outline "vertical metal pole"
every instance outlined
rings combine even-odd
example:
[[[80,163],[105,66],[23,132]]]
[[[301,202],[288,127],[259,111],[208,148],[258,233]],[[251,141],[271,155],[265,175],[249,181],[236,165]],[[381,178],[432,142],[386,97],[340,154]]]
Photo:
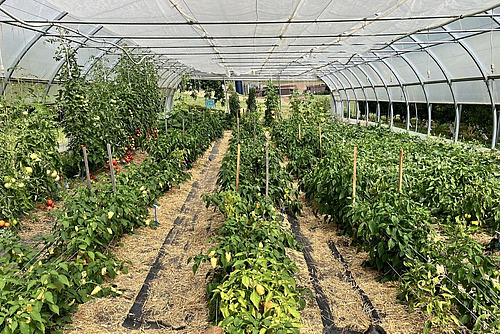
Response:
[[[165,132],[166,134],[168,133],[167,118],[167,112],[168,114],[167,108],[168,110],[167,106],[169,102],[168,101],[169,99],[168,94],[165,98],[164,113],[165,128]]]
[[[378,123],[382,122],[381,121],[381,115],[380,102],[377,102],[377,107],[376,111],[377,115],[376,114],[377,122]]]
[[[409,131],[410,131],[410,116],[411,118],[410,110],[410,106],[408,100],[406,103],[407,112],[406,121],[406,130]]]
[[[348,121],[350,121],[351,117],[351,104],[349,100],[347,102],[347,110],[348,116],[347,114],[348,118]]]
[[[493,118],[493,126],[492,143],[491,147],[492,149],[496,148],[496,147],[498,143],[498,129],[499,125],[498,118],[498,113],[495,105],[492,106]]]
[[[415,132],[418,132],[418,108],[417,103],[413,104],[415,105],[416,121],[415,128]]]
[[[393,128],[393,124],[394,112],[392,100],[389,104],[389,112],[390,122],[390,126],[391,130]]]
[[[229,105],[228,100],[227,83],[225,77],[224,79],[224,83],[225,99],[226,113],[229,113]]]
[[[356,100],[356,124],[359,124],[359,102],[360,101]]]
[[[458,142],[459,136],[460,126],[460,122],[462,110],[462,105],[458,105],[458,104],[455,106],[456,110],[455,125],[454,142]]]
[[[431,135],[432,125],[431,127],[432,117],[432,109],[433,105],[431,104],[430,104],[428,106],[428,122],[427,131],[427,135]]]
[[[110,173],[112,184],[114,194],[115,192],[116,194],[116,183],[114,171],[113,159],[112,155],[111,146],[108,142],[107,147],[108,157],[110,169]]]
[[[332,92],[331,94],[330,92],[330,99],[331,115],[332,117],[337,114],[337,115],[339,114],[337,108],[337,104],[335,99]]]
[[[368,126],[369,120],[369,105],[367,100],[365,103],[365,108],[366,108],[365,113],[366,117],[365,115],[366,119],[366,126]]]

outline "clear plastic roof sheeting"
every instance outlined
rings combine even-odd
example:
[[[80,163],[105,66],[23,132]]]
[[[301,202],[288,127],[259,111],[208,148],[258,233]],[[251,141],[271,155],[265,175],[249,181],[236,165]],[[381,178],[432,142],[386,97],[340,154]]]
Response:
[[[79,62],[86,73],[94,58],[109,57],[112,65],[123,52],[152,54],[158,67],[162,86],[175,88],[184,72],[203,78],[220,78],[266,80],[308,80],[321,78],[344,99],[434,103],[482,103],[495,104],[499,95],[493,82],[497,79],[498,52],[500,45],[499,28],[500,14],[497,2],[485,0],[450,0],[438,2],[429,0],[348,1],[286,0],[252,0],[248,1],[214,0],[0,0],[0,56],[3,80],[2,93],[11,80],[24,79],[48,83],[47,93],[54,83],[62,63],[53,60],[57,44],[49,42],[62,37],[78,50]]]

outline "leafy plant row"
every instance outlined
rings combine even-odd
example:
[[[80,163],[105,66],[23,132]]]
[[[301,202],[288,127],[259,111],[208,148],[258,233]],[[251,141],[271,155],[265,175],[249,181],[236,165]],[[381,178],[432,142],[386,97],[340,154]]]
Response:
[[[289,174],[280,168],[279,162],[280,158],[275,149],[270,148],[270,165],[269,200],[265,196],[265,148],[266,138],[259,124],[254,135],[253,122],[243,121],[240,134],[241,154],[239,190],[235,190],[237,138],[233,138],[219,175],[219,192],[205,198],[207,205],[213,204],[227,217],[219,235],[212,240],[215,245],[203,254],[194,257],[193,272],[197,271],[201,263],[210,262],[212,267],[211,280],[207,286],[212,321],[216,321],[227,333],[299,333],[301,322],[300,311],[305,305],[305,291],[296,284],[295,274],[299,271],[294,263],[286,254],[286,248],[298,249],[298,245],[293,235],[281,226],[281,218],[276,212],[276,208],[281,208],[283,204],[297,208]]]
[[[178,129],[171,129],[168,135],[162,135],[149,143],[149,156],[141,165],[130,167],[129,171],[117,175],[117,192],[113,192],[109,182],[94,183],[92,190],[82,186],[64,195],[65,207],[55,211],[57,221],[51,235],[42,237],[37,249],[19,241],[18,237],[11,231],[0,232],[0,330],[1,334],[59,332],[61,327],[70,321],[69,315],[76,310],[77,305],[86,301],[90,298],[121,293],[117,287],[105,282],[122,271],[126,272],[126,263],[120,261],[112,254],[112,250],[118,243],[123,234],[132,232],[139,226],[153,225],[146,219],[148,207],[163,193],[188,178],[186,167],[207,149],[211,141],[222,135],[223,125],[219,113],[211,117],[207,114],[202,124],[201,117],[183,132]]]
[[[54,112],[42,104],[34,103],[26,103],[21,100],[0,100],[0,107],[0,161],[2,161],[0,168],[0,219],[7,221],[15,228],[23,213],[32,208],[34,202],[44,200],[47,194],[51,194],[56,190],[57,175],[53,178],[51,174],[61,170],[62,164],[60,154],[56,151],[57,141],[57,124],[54,119]]]
[[[496,265],[490,256],[485,255],[484,246],[470,238],[470,233],[479,229],[474,225],[482,223],[490,226],[496,224],[495,209],[487,207],[498,200],[492,193],[498,188],[494,174],[499,166],[491,165],[498,159],[491,155],[437,142],[427,142],[402,134],[396,134],[384,129],[356,127],[333,123],[322,126],[322,159],[319,154],[319,126],[301,124],[302,136],[298,138],[298,120],[287,120],[275,126],[273,134],[280,146],[292,161],[290,166],[300,178],[300,188],[323,215],[339,226],[342,232],[352,237],[352,243],[370,254],[367,264],[378,269],[387,277],[399,277],[402,281],[400,298],[409,302],[411,308],[421,308],[431,316],[423,332],[442,330],[451,323],[459,327],[465,325],[477,332],[491,332],[500,329],[498,297],[500,293],[499,274]],[[352,198],[353,176],[353,147],[358,146],[356,197],[354,203]],[[398,168],[400,147],[404,152],[403,192],[398,192]]]
[[[157,84],[158,76],[153,64],[140,56],[122,57],[112,70],[104,60],[96,61],[88,75],[82,74],[76,58],[76,52],[64,45],[62,40],[56,59],[66,59],[59,76],[62,88],[58,93],[56,104],[61,115],[65,133],[69,140],[69,149],[74,155],[74,163],[81,161],[82,154],[80,146],[84,145],[88,150],[88,159],[91,169],[103,167],[108,159],[106,153],[106,144],[110,144],[115,151],[133,144],[132,137],[138,146],[146,139],[157,135],[156,120],[158,114],[161,110],[162,98],[160,90]]]
[[[60,73],[61,87],[55,105],[50,107],[38,102],[25,102],[32,97],[20,96],[14,99],[2,99],[0,106],[0,139],[3,144],[0,150],[1,165],[0,170],[0,219],[15,228],[25,212],[31,209],[36,202],[42,202],[53,197],[58,186],[62,188],[67,180],[62,177],[81,174],[83,169],[82,144],[87,148],[90,169],[102,168],[108,159],[105,145],[109,143],[115,151],[125,154],[124,148],[135,149],[135,144],[140,145],[159,133],[156,123],[157,115],[161,108],[161,92],[157,86],[158,78],[152,63],[146,60],[139,63],[139,56],[132,59],[124,56],[112,71],[101,61],[96,62],[87,78],[81,72],[76,60],[76,55],[69,47],[62,45],[57,59],[67,58]],[[59,141],[67,136],[69,151],[62,154],[58,151]]]

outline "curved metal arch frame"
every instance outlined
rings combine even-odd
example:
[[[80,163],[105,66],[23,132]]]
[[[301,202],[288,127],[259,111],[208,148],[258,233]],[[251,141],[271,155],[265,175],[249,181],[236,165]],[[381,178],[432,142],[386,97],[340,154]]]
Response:
[[[372,52],[379,60],[379,61],[387,67],[394,75],[399,85],[403,95],[407,108],[409,108],[409,104],[407,95],[399,73],[395,70],[391,63],[390,65],[385,59],[384,59],[374,52]],[[390,119],[391,117],[390,124],[390,128],[394,127],[393,126],[393,104],[391,101],[390,106]]]
[[[454,90],[452,86],[452,81],[449,74],[439,58],[440,57],[436,56],[434,52],[432,52],[431,47],[427,48],[422,48],[427,54],[430,58],[431,57],[442,73],[444,77],[447,82],[455,107],[457,107],[457,102]],[[416,43],[421,47],[422,47],[421,41],[417,40],[414,36],[411,35],[407,37],[409,38]]]
[[[423,48],[428,55],[433,59],[436,64],[440,69],[445,77],[449,87],[452,97],[454,105],[455,111],[455,131],[453,141],[457,142],[459,138],[459,129],[462,107],[458,105],[458,104],[452,82],[449,73],[445,71],[445,67],[435,54],[430,48]],[[461,45],[461,41],[457,40],[452,34],[446,31],[445,26],[440,27],[444,30],[444,32],[451,36],[455,42],[458,42],[467,53],[467,50]],[[420,41],[411,35],[408,37],[418,44],[421,47]],[[476,64],[476,65],[481,73],[481,67]],[[469,55],[474,62],[474,57],[469,54]],[[496,118],[496,112],[493,117]]]
[[[49,30],[53,28],[53,24],[48,26],[41,29],[42,32],[37,32],[16,56],[13,61],[11,65],[8,69],[6,74],[4,78],[4,82],[0,88],[0,95],[4,95],[6,89],[13,74],[16,70],[18,65],[24,57],[30,50]],[[52,21],[59,21],[69,14],[66,12],[60,12]]]
[[[162,83],[159,87],[172,88],[171,84],[177,80],[181,80],[183,74],[189,71],[189,69],[181,67],[179,73],[176,68]],[[178,84],[174,86],[176,87]]]
[[[347,89],[343,82],[331,71],[325,72],[327,71],[322,69],[320,72],[321,73],[329,78],[330,81],[335,85],[340,94],[343,93],[345,96],[346,105],[347,109],[347,118],[350,119],[350,101],[349,97],[347,93]],[[338,85],[334,83],[337,81]],[[342,88],[339,88],[336,86],[340,86]],[[336,78],[334,80],[333,76],[334,77]],[[342,113],[344,112],[343,110]]]
[[[421,76],[415,68],[410,60],[403,54],[399,56],[407,63],[407,64],[415,75],[419,82],[425,98],[427,108],[429,108],[429,101],[425,85],[421,77]],[[407,107],[407,131],[411,130],[410,129],[410,109],[409,102],[408,100]],[[395,46],[391,45],[390,44],[391,49],[397,52],[398,50],[393,47]],[[417,121],[418,123],[418,118]]]
[[[345,108],[347,108],[347,118],[350,119],[350,101],[349,97],[347,93],[347,89],[340,80],[339,83],[342,86],[340,87],[342,88],[338,89],[340,97],[341,97],[341,101],[346,101],[345,102],[346,104]],[[331,82],[335,84],[335,81],[332,77],[331,79],[331,74],[328,74],[328,76],[331,81]],[[342,118],[344,118],[344,110],[342,110]],[[346,95],[344,100],[342,98],[342,94]]]
[[[390,107],[392,108],[392,97],[388,88],[388,86],[385,80],[385,78],[376,67],[374,67],[371,63],[366,61],[361,55],[357,55],[365,62],[364,64],[372,69],[380,79],[386,91],[388,98]],[[380,122],[380,110],[378,110],[378,117],[377,121]],[[380,108],[379,104],[376,108]],[[391,120],[391,128],[392,126],[392,118]]]
[[[344,117],[343,102],[341,92],[338,88],[334,81],[328,76],[324,76],[322,79],[329,87],[332,85],[335,89],[335,90],[338,94],[338,102],[334,95],[334,91],[330,88],[331,92],[332,99],[334,100],[334,104],[335,112],[342,120]],[[337,103],[340,103],[340,109],[339,106]],[[327,83],[329,82],[330,84]]]
[[[337,73],[341,74],[346,80],[349,85],[350,85],[350,89],[352,90],[355,97],[356,103],[356,123],[360,122],[359,121],[359,100],[358,95],[351,81],[341,70],[334,72],[331,73],[340,81],[341,81],[339,77],[335,74]]]
[[[164,71],[160,76],[161,77],[167,73],[169,74],[163,79],[163,80],[160,85],[160,87],[168,88],[170,83],[176,79],[174,78],[181,77],[187,71],[187,67],[184,67],[184,65],[177,63],[179,62],[174,62],[171,66]],[[179,69],[183,71],[179,72],[178,71]],[[176,77],[177,74],[181,74],[177,76]]]
[[[61,59],[55,70],[50,77],[44,95],[46,96],[49,94],[50,90],[54,83],[55,79],[66,61],[63,59]],[[95,27],[88,33],[89,36],[93,36],[103,29],[103,25],[99,25]],[[89,40],[89,38],[85,38],[83,43],[79,44],[74,47],[73,46],[73,51],[78,51],[82,46],[83,48],[83,44]]]
[[[114,50],[114,48],[112,49],[107,50],[109,51],[101,51],[95,58],[94,56],[94,61],[92,62],[82,70],[82,74],[84,78],[86,78],[93,67],[94,67],[98,60],[99,60],[112,50]],[[116,44],[122,41],[124,39],[120,38],[116,38],[116,39],[112,41],[112,42]]]
[[[339,96],[341,97],[340,92],[340,91],[334,81],[322,71],[319,72],[324,76],[319,78],[330,88],[331,92],[332,91],[330,95],[331,95],[334,101],[335,111],[336,114],[343,118],[343,109],[341,114],[338,109],[337,111],[337,106],[335,98],[333,95],[333,91],[332,88],[335,88],[336,91],[339,92]],[[340,99],[339,103],[340,101],[342,104],[342,99]]]
[[[375,97],[377,105],[377,108],[379,108],[379,101],[378,94],[375,88],[375,86],[372,80],[365,70],[360,66],[356,66],[355,68],[357,69],[363,73],[361,74],[364,74],[371,85],[371,87],[373,90]],[[369,119],[369,116],[368,101],[366,98],[366,94],[365,92],[366,108],[366,120],[368,123]],[[353,71],[354,68],[349,70],[354,74]]]
[[[486,73],[485,68],[477,56],[471,48],[466,41],[467,37],[463,39],[456,39],[455,35],[451,32],[447,30],[449,30],[446,25],[441,27],[444,31],[450,35],[460,45],[473,61],[480,72],[484,80],[483,81],[487,89],[490,100],[492,106],[493,120],[493,132],[491,148],[493,149],[496,147],[498,138],[498,117],[495,100],[491,89],[488,77]],[[500,23],[492,18],[490,18],[498,24]],[[458,136],[458,130],[457,132],[457,138]]]
[[[365,107],[366,107],[368,102],[367,100],[367,96],[365,90],[365,88],[358,76],[349,68],[346,68],[346,70],[350,72],[354,77],[359,84],[363,94],[365,103]],[[358,124],[359,122],[360,113],[359,106],[359,101],[355,101],[357,102],[357,113],[358,111],[357,119]]]

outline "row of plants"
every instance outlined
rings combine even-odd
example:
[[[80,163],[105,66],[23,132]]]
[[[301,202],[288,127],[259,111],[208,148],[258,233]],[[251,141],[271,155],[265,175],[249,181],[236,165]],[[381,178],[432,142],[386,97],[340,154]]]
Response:
[[[31,97],[23,96],[7,99],[4,96],[0,102],[0,139],[4,144],[0,149],[0,158],[3,162],[0,168],[0,219],[17,229],[24,213],[48,198],[52,200],[58,189],[66,185],[67,177],[82,174],[83,167],[82,146],[86,146],[91,171],[104,166],[107,160],[106,144],[110,143],[114,151],[119,152],[118,158],[133,150],[159,134],[156,124],[158,113],[161,109],[161,93],[157,85],[158,80],[157,73],[149,59],[141,61],[139,56],[122,57],[112,70],[102,61],[96,61],[87,77],[82,74],[76,60],[76,53],[62,41],[56,59],[66,59],[59,75],[61,89],[54,105],[48,106],[40,102],[33,102]],[[65,136],[69,142],[67,152],[61,154],[58,149],[60,142]]]
[[[82,157],[81,144],[89,150],[88,158],[90,169],[101,168],[107,160],[106,145],[110,144],[115,151],[134,144],[140,146],[145,141],[158,133],[156,125],[157,115],[162,109],[162,94],[158,85],[158,75],[153,63],[147,58],[143,58],[139,55],[122,56],[116,66],[111,67],[103,60],[96,60],[88,74],[84,75],[77,63],[76,52],[65,46],[65,41],[62,42],[55,60],[66,59],[59,75],[61,86],[56,101],[57,109],[61,116],[64,131],[69,140],[69,150],[74,153],[73,165],[78,165],[82,169]]]
[[[186,167],[205,151],[213,140],[221,136],[223,132],[222,116],[218,114],[196,115],[197,122],[193,122],[182,131],[174,126],[165,134],[151,140],[147,146],[149,155],[141,165],[130,165],[127,172],[116,175],[116,194],[112,189],[110,182],[93,183],[92,189],[82,186],[63,194],[64,207],[54,210],[56,221],[51,235],[42,236],[36,248],[19,241],[13,230],[0,231],[0,326],[0,334],[21,333],[58,333],[70,320],[70,314],[76,310],[77,305],[94,297],[121,294],[120,290],[108,281],[121,272],[127,272],[126,263],[117,259],[112,252],[122,236],[140,226],[155,225],[147,219],[148,207],[163,193],[189,177]],[[172,119],[182,119],[187,115],[174,115]]]
[[[55,119],[55,113],[46,106],[40,103],[27,103],[20,99],[11,100],[1,99],[0,104],[0,149],[0,175],[1,179],[0,188],[0,218],[15,227],[23,213],[32,208],[34,202],[41,201],[49,194],[53,193],[60,178],[57,171],[61,171],[62,163],[60,155],[57,149],[58,125]]]
[[[239,187],[235,187],[238,135],[233,138],[219,174],[219,192],[205,196],[207,207],[212,204],[224,214],[226,219],[218,235],[211,240],[213,245],[207,252],[193,257],[193,272],[197,271],[202,263],[211,262],[211,279],[207,286],[211,319],[227,333],[298,333],[301,325],[300,309],[304,308],[306,291],[297,284],[296,277],[298,269],[294,263],[286,254],[287,248],[298,249],[294,235],[281,225],[282,217],[276,211],[286,205],[293,209],[298,209],[290,175],[280,168],[280,157],[274,148],[269,148],[269,198],[265,197],[265,148],[267,140],[260,125],[251,120],[242,119],[239,133],[241,152]]]
[[[401,299],[408,302],[411,309],[418,308],[429,314],[430,318],[423,332],[442,331],[453,323],[457,328],[464,325],[477,332],[489,333],[500,329],[498,296],[500,292],[498,267],[493,258],[485,253],[485,247],[471,238],[471,233],[481,230],[481,225],[488,229],[498,227],[498,158],[493,155],[479,152],[465,147],[427,141],[379,128],[369,128],[333,123],[323,124],[321,142],[318,124],[304,124],[294,118],[275,125],[273,133],[280,147],[291,159],[290,168],[300,179],[300,188],[321,214],[339,226],[340,231],[351,236],[353,244],[370,254],[366,264],[379,270],[385,278],[401,278]],[[404,151],[403,191],[398,190],[399,149]],[[353,202],[353,149],[358,148],[356,196]],[[299,123],[302,134],[298,136]]]

